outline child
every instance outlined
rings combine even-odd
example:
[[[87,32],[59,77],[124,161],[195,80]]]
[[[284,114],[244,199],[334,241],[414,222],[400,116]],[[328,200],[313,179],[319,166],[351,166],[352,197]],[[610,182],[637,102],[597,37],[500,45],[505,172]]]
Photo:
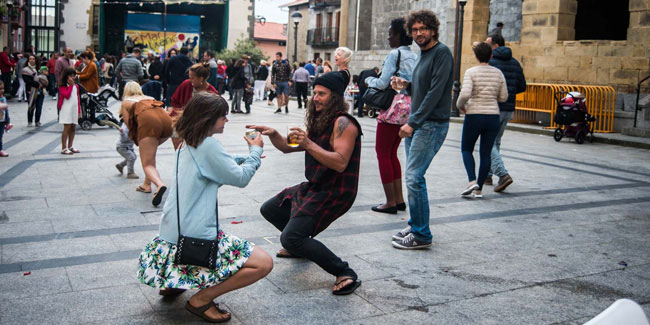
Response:
[[[14,126],[10,122],[9,112],[8,107],[6,103],[6,99],[4,96],[4,83],[0,80],[0,157],[6,157],[10,156],[3,150],[3,143],[2,139],[5,130],[8,131]]]
[[[121,123],[120,136],[116,144],[116,150],[125,160],[115,165],[115,166],[122,175],[124,166],[127,166],[127,179],[138,179],[139,177],[134,171],[134,164],[137,156],[134,150],[134,142],[129,138],[128,133],[129,131],[125,123]]]
[[[59,124],[63,124],[63,130],[61,138],[62,149],[61,154],[68,155],[81,152],[73,147],[73,143],[75,135],[75,130],[81,111],[78,86],[75,84],[76,72],[74,68],[70,67],[64,69],[60,83],[57,107],[59,114]]]
[[[243,100],[245,104],[246,114],[250,114],[250,108],[253,101],[254,93],[254,89],[249,81],[248,82],[247,80],[245,90],[244,88]]]

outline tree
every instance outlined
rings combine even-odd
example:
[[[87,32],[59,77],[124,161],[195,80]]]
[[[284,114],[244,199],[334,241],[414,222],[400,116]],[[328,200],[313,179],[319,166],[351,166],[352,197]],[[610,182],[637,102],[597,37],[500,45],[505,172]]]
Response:
[[[245,54],[249,56],[250,60],[253,64],[258,65],[261,60],[268,60],[270,57],[265,56],[261,50],[257,48],[253,40],[244,38],[236,41],[235,44],[234,49],[225,49],[215,54],[216,58],[225,61],[228,65],[232,59],[239,59]]]

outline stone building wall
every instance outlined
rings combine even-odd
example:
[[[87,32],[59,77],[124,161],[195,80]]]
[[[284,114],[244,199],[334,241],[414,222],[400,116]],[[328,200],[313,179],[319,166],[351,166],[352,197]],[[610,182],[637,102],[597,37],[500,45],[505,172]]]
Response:
[[[490,0],[490,19],[487,30],[489,32],[495,29],[498,22],[504,22],[504,27],[501,33],[506,41],[519,41],[521,37],[522,19],[522,0]]]

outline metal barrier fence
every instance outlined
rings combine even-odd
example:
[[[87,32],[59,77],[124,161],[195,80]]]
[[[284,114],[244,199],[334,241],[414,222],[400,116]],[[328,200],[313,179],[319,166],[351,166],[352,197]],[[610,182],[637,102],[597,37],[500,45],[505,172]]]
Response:
[[[541,84],[533,83],[527,85],[526,91],[517,95],[516,100],[516,107],[512,122],[525,123],[538,123],[537,113],[546,113],[550,114],[550,128],[555,128],[559,125],[553,122],[557,107],[557,103],[554,98],[554,93],[558,91],[565,91],[569,92],[576,91],[582,93],[586,98],[586,103],[589,113],[595,117],[596,121],[592,122],[592,127],[594,132],[603,133],[613,133],[614,120],[615,90],[609,86],[574,85],[562,84]]]

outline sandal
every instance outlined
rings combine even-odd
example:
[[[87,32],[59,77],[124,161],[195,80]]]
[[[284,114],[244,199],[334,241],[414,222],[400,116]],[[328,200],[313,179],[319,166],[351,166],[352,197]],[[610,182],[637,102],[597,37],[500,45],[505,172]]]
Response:
[[[156,207],[161,203],[163,196],[167,189],[167,187],[162,185],[154,195],[153,199],[152,200],[152,204],[155,208]]]
[[[345,278],[335,283],[335,286],[349,280],[352,280],[352,282],[336,291],[333,290],[332,293],[335,295],[348,295],[354,292],[361,284],[361,280],[359,280],[353,277],[345,277]]]
[[[61,152],[61,154],[66,155],[71,155],[74,153],[67,148],[65,150],[64,148]]]
[[[283,248],[277,251],[276,256],[276,257],[281,258],[298,258],[300,257],[292,254],[287,250]]]
[[[80,152],[79,150],[74,148],[75,147],[69,147],[71,148],[67,148],[73,153],[80,153]]]
[[[216,304],[212,301],[205,305],[200,307],[193,307],[188,300],[185,306],[186,310],[195,315],[200,317],[204,320],[211,323],[221,323],[229,321],[231,318],[231,314],[223,309],[219,308],[219,304]],[[226,315],[229,315],[225,318],[220,318],[218,319],[209,317],[205,313],[212,305],[216,308],[219,313]]]
[[[137,186],[139,187],[136,187],[136,191],[146,193],[151,193],[151,190],[145,190],[147,189],[141,186]]]
[[[165,288],[159,290],[159,295],[164,296],[176,296],[181,294],[186,291],[186,289],[172,288]]]

